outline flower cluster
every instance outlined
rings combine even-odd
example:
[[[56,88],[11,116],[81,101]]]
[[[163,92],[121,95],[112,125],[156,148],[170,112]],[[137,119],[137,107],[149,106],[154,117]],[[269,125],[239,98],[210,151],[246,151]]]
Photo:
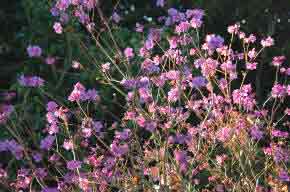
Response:
[[[286,186],[290,179],[289,172],[290,159],[289,152],[289,123],[286,119],[290,113],[285,103],[289,97],[290,87],[287,83],[290,69],[285,66],[286,60],[285,56],[275,56],[269,66],[277,70],[275,81],[268,98],[263,102],[255,96],[255,87],[248,75],[254,73],[260,62],[260,55],[263,50],[274,45],[274,39],[270,37],[261,38],[260,43],[256,44],[259,38],[252,34],[247,35],[240,24],[230,25],[227,30],[231,38],[231,42],[216,34],[200,35],[199,30],[203,22],[204,11],[199,9],[180,11],[172,8],[168,10],[168,16],[157,18],[164,26],[148,28],[138,23],[135,29],[137,33],[143,33],[140,48],[126,47],[115,61],[109,56],[106,61],[101,61],[98,69],[101,74],[99,84],[104,83],[119,93],[113,93],[113,99],[106,97],[94,89],[88,89],[79,82],[74,85],[72,91],[64,101],[49,101],[46,106],[46,125],[39,138],[27,143],[15,134],[18,143],[14,140],[5,140],[0,143],[0,152],[10,152],[19,160],[27,163],[17,171],[16,179],[9,179],[10,173],[0,167],[0,179],[3,174],[16,190],[26,190],[30,187],[43,192],[60,191],[112,191],[116,190],[135,191],[156,191],[161,188],[167,191],[278,191]],[[94,36],[90,14],[97,2],[90,0],[57,0],[50,12],[59,19],[53,26],[56,33],[60,34],[64,32],[63,26],[67,23],[71,12]],[[45,83],[40,77],[20,76],[19,83],[25,87],[40,87]],[[0,108],[0,122],[5,122],[12,111],[10,104]],[[36,48],[29,47],[29,57],[38,57],[42,54]],[[112,17],[116,24],[120,21],[120,17],[115,11]],[[108,99],[115,110],[109,111],[105,104]],[[166,2],[159,0],[155,3],[159,7],[164,7]],[[74,61],[75,69],[80,69],[80,62]],[[117,104],[123,109],[118,112]],[[234,45],[233,41],[242,45]],[[242,51],[235,47],[243,47]],[[50,60],[46,63],[54,63]]]
[[[68,100],[72,102],[90,101],[98,101],[100,100],[100,96],[99,96],[97,91],[94,89],[85,90],[87,89],[79,82],[74,85],[74,88],[70,95],[69,94]]]

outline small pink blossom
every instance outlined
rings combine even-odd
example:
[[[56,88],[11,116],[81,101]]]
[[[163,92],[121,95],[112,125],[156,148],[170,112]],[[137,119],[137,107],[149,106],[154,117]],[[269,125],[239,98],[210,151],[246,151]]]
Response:
[[[63,30],[61,23],[57,22],[55,22],[53,26],[53,28],[55,32],[55,33],[60,34],[62,34]]]
[[[255,70],[257,66],[258,63],[256,62],[251,62],[253,63],[248,62],[247,64],[246,62],[246,68],[249,70]]]
[[[130,59],[134,57],[134,53],[132,48],[128,47],[124,50],[124,54],[127,59]]]
[[[270,47],[274,45],[274,39],[272,37],[268,36],[266,39],[262,39],[261,41],[261,45],[264,47]]]
[[[55,64],[56,61],[56,57],[49,56],[45,58],[45,62],[47,65],[51,65]]]

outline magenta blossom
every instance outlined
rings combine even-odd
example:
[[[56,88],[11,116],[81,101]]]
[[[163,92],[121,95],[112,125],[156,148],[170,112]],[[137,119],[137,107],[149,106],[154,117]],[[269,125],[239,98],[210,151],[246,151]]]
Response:
[[[124,50],[124,54],[127,59],[130,59],[134,57],[134,53],[132,48],[128,47]]]

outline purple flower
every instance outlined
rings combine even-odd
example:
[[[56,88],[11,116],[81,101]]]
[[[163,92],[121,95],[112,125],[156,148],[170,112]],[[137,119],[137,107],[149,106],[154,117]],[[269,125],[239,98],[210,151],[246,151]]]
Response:
[[[141,66],[142,70],[146,73],[150,74],[154,73],[159,72],[160,69],[158,65],[156,64],[151,60],[147,58],[142,62]]]
[[[55,32],[55,33],[60,34],[62,34],[63,30],[61,23],[57,22],[55,22],[53,26],[53,28]]]
[[[58,106],[58,104],[53,101],[49,101],[47,104],[46,110],[49,112],[55,112],[57,110]]]
[[[278,163],[282,162],[287,163],[289,160],[289,149],[282,148],[282,147],[271,144],[270,148],[267,150],[271,152],[269,153],[273,155],[273,158],[276,163]]]
[[[186,17],[189,19],[193,18],[199,20],[201,20],[203,18],[204,14],[204,10],[200,9],[188,9],[186,12]]]
[[[119,145],[116,141],[112,141],[114,142],[111,145],[111,152],[112,152],[114,156],[119,157],[123,156],[124,155],[129,151],[129,147],[128,144]]]
[[[27,76],[21,75],[18,80],[19,84],[24,87],[34,87],[34,88],[43,86],[44,84],[44,80],[41,78],[37,76]]]
[[[20,160],[23,156],[23,151],[24,151],[23,147],[14,140],[7,140],[5,146],[6,144],[6,149],[9,151],[14,155],[17,160]]]
[[[280,180],[284,182],[290,182],[290,177],[287,171],[283,170],[280,170],[278,175]]]
[[[131,134],[131,130],[129,129],[125,129],[121,132],[117,131],[115,133],[115,138],[118,139],[123,140],[127,140],[130,136]]]
[[[121,17],[119,16],[117,12],[114,12],[112,16],[112,18],[115,23],[119,23],[121,21]]]
[[[60,191],[56,188],[46,187],[47,188],[43,188],[41,192],[58,192]]]
[[[187,156],[187,152],[182,150],[175,150],[174,153],[174,157],[177,162],[179,165],[181,171],[184,172],[187,170],[188,163],[187,161],[188,157]]]
[[[69,19],[69,15],[67,13],[63,13],[61,14],[59,19],[62,24],[64,24],[68,23]]]
[[[213,34],[209,34],[211,35],[207,35],[206,38],[206,42],[207,46],[209,49],[210,50],[214,50],[223,46],[224,40],[221,36]]]
[[[260,130],[258,126],[253,126],[250,131],[251,137],[256,140],[260,140],[263,136],[263,132]]]
[[[59,16],[59,11],[56,7],[52,7],[50,10],[51,15],[57,17],[55,16]]]
[[[50,150],[55,140],[55,136],[49,135],[47,136],[43,139],[42,139],[40,144],[40,148],[46,150]]]
[[[164,7],[165,3],[164,0],[156,0],[156,6],[159,7]]]
[[[100,97],[98,93],[95,89],[89,89],[88,91],[87,89],[86,96],[86,100],[91,101],[99,101],[100,99]]]
[[[147,121],[144,128],[148,131],[150,132],[154,132],[155,131],[157,127],[157,123],[153,121]]]
[[[141,88],[139,89],[138,90],[138,94],[139,92],[141,102],[144,103],[148,103],[152,101],[152,96],[149,89],[147,88]]]
[[[72,161],[68,161],[67,164],[67,169],[72,170],[73,172],[73,170],[81,168],[82,162],[80,161],[74,160],[70,160]]]
[[[0,124],[3,123],[5,123],[8,118],[14,110],[14,107],[11,105],[5,104],[1,105],[0,103]]]
[[[42,154],[37,152],[36,152],[32,154],[33,160],[36,162],[41,162],[42,158]]]
[[[128,47],[124,50],[124,54],[127,59],[133,58],[134,57],[134,53],[132,48]]]
[[[29,57],[40,57],[42,53],[42,49],[38,46],[36,45],[29,45],[27,48],[27,52]]]
[[[39,177],[37,178],[42,179],[46,177],[48,173],[47,172],[45,168],[36,168],[35,173],[36,177]]]

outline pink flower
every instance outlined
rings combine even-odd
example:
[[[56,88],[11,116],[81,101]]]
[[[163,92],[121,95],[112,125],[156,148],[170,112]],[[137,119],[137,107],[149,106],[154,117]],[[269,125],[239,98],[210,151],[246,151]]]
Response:
[[[179,89],[177,88],[172,88],[168,93],[168,101],[171,102],[176,102],[178,100],[179,96]]]
[[[271,91],[272,97],[276,98],[280,98],[284,96],[286,96],[287,92],[286,91],[286,87],[283,85],[279,84],[275,84],[272,88],[272,93]]]
[[[57,22],[55,22],[53,26],[53,28],[55,32],[55,33],[60,34],[62,34],[63,30],[62,25],[61,27],[61,23]]]
[[[273,66],[281,66],[285,60],[287,58],[284,56],[277,56],[273,58],[272,62]]]
[[[246,62],[246,68],[249,70],[255,70],[257,66],[258,63],[256,62],[251,62],[253,63],[248,62],[247,64]]]
[[[188,160],[187,152],[182,150],[175,150],[174,153],[174,157],[178,164],[181,171],[184,172],[187,170],[188,164],[187,160]]]
[[[78,82],[79,83],[77,83],[74,85],[74,89],[71,93],[68,98],[68,100],[72,102],[76,101],[77,102],[86,100],[86,97],[85,88],[82,84]]]
[[[289,135],[289,133],[284,131],[281,131],[276,129],[271,131],[272,136],[277,137],[283,138],[287,138]]]
[[[132,48],[128,47],[124,50],[124,54],[127,59],[133,58],[134,57],[134,53]]]
[[[232,94],[233,100],[234,103],[237,104],[241,105],[243,107],[248,110],[252,110],[254,108],[255,104],[254,94],[252,92],[252,88],[250,84],[247,84],[242,86],[241,89],[234,90]]]
[[[256,52],[254,47],[253,49],[251,49],[248,53],[248,55],[250,59],[254,59],[255,58],[257,53]]]
[[[247,43],[254,43],[256,40],[256,36],[253,35],[253,34],[249,34],[251,35],[247,38],[244,38],[244,42]]]
[[[189,22],[185,21],[183,22],[182,22],[178,25],[176,26],[175,31],[175,32],[179,34],[185,32],[187,32],[189,30],[191,26]]]
[[[53,65],[55,63],[56,59],[57,58],[49,56],[45,58],[45,63],[48,65]]]
[[[140,32],[143,32],[144,28],[144,26],[139,23],[136,23],[136,30],[135,28],[136,32],[142,33]]]
[[[191,48],[190,51],[190,55],[192,56],[196,54],[197,53],[197,49],[193,48]]]
[[[229,26],[227,30],[230,34],[237,34],[239,31],[240,25],[239,24],[236,24]]]
[[[72,140],[65,140],[63,144],[63,148],[66,150],[70,150],[73,149],[73,144]]]
[[[226,127],[222,128],[217,132],[217,139],[221,141],[222,142],[224,142],[231,138],[231,134],[232,132],[230,128]]]
[[[261,41],[261,45],[264,47],[269,47],[274,45],[274,39],[269,36],[265,39],[262,39]]]
[[[73,62],[72,60],[72,68],[77,69],[79,69],[81,65],[79,62],[74,60]]]
[[[227,155],[223,154],[224,155],[218,155],[216,156],[216,160],[219,165],[223,165],[224,164],[226,159],[227,159]]]
[[[101,68],[102,66],[102,72],[104,72],[104,73],[110,70],[110,65],[112,65],[108,62],[104,64],[102,64]]]

